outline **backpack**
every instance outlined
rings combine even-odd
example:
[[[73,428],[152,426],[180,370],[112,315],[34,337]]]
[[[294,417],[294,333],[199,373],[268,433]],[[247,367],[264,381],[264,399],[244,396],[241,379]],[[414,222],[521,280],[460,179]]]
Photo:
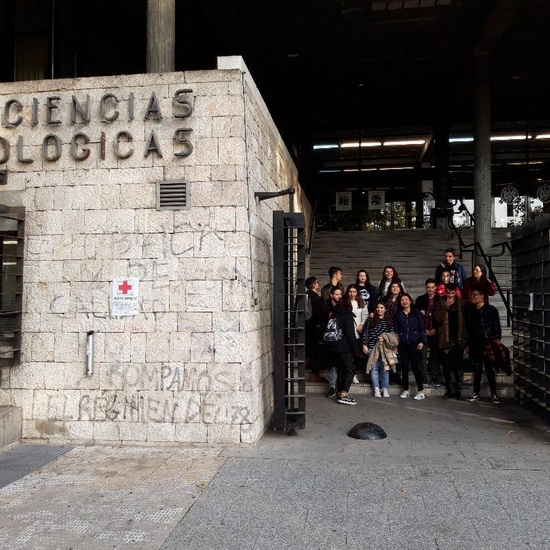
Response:
[[[335,342],[342,340],[343,334],[341,324],[341,318],[339,315],[328,320],[323,337],[323,341],[328,343]]]

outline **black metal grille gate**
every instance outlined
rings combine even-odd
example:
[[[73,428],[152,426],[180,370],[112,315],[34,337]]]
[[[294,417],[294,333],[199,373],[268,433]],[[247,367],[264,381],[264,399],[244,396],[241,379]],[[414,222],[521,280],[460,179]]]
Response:
[[[23,207],[13,207],[0,205],[0,366],[19,366],[21,359],[21,335],[22,313],[24,237],[25,211]]]
[[[274,303],[274,428],[284,430],[288,433],[295,433],[295,427],[305,428],[305,250],[305,220],[303,214],[275,211],[273,219]]]

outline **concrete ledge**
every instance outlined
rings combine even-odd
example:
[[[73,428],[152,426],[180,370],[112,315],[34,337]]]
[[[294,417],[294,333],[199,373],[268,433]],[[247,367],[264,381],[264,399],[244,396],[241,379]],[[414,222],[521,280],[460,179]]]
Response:
[[[15,407],[7,406],[5,407],[0,407],[0,451],[15,443],[19,443],[21,439],[22,423],[21,410]]]

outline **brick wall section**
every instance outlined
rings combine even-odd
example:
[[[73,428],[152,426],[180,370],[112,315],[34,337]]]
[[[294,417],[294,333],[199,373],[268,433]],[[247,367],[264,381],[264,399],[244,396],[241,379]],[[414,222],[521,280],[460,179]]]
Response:
[[[67,112],[59,110],[62,125],[28,124],[0,128],[0,135],[12,144],[8,162],[9,182],[0,192],[0,203],[9,199],[27,207],[22,366],[0,369],[0,405],[17,405],[23,413],[23,437],[30,440],[96,442],[254,444],[265,430],[272,411],[272,210],[288,208],[288,197],[258,203],[254,191],[274,191],[298,185],[296,170],[246,69],[0,84],[0,102],[16,97],[25,106],[37,97],[41,106],[49,96],[85,98],[89,94],[92,108],[107,91],[122,99],[135,94],[135,119],[104,123],[93,113],[91,122],[71,124]],[[112,318],[110,302],[112,279],[118,276],[140,278],[140,315]],[[191,208],[177,211],[156,211],[156,181],[182,179],[189,181]],[[192,88],[193,115],[183,120],[172,117],[172,96],[181,88]],[[80,130],[90,136],[91,155],[79,162],[68,153],[72,136]],[[62,138],[62,157],[54,162],[41,159],[41,142],[49,132]],[[135,155],[127,159],[116,158],[111,145],[118,131],[130,131]],[[190,127],[194,153],[183,159],[173,155],[181,147],[171,141],[175,129]],[[96,330],[94,375],[85,377],[86,331]],[[155,92],[164,119],[143,121],[144,105]],[[144,156],[145,138],[154,129],[163,155]],[[25,136],[25,154],[34,163],[19,163],[15,146],[16,136]],[[102,132],[106,135],[105,160],[99,156],[99,140]],[[300,191],[295,209],[310,210]]]

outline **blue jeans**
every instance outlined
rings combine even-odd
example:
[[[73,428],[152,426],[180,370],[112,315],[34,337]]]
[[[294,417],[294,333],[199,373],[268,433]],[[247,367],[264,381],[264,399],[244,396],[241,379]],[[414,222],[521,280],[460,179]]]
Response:
[[[373,367],[371,371],[371,377],[373,389],[381,387],[383,389],[389,387],[389,370],[385,370],[380,356],[377,361]],[[382,384],[380,387],[380,379]]]

